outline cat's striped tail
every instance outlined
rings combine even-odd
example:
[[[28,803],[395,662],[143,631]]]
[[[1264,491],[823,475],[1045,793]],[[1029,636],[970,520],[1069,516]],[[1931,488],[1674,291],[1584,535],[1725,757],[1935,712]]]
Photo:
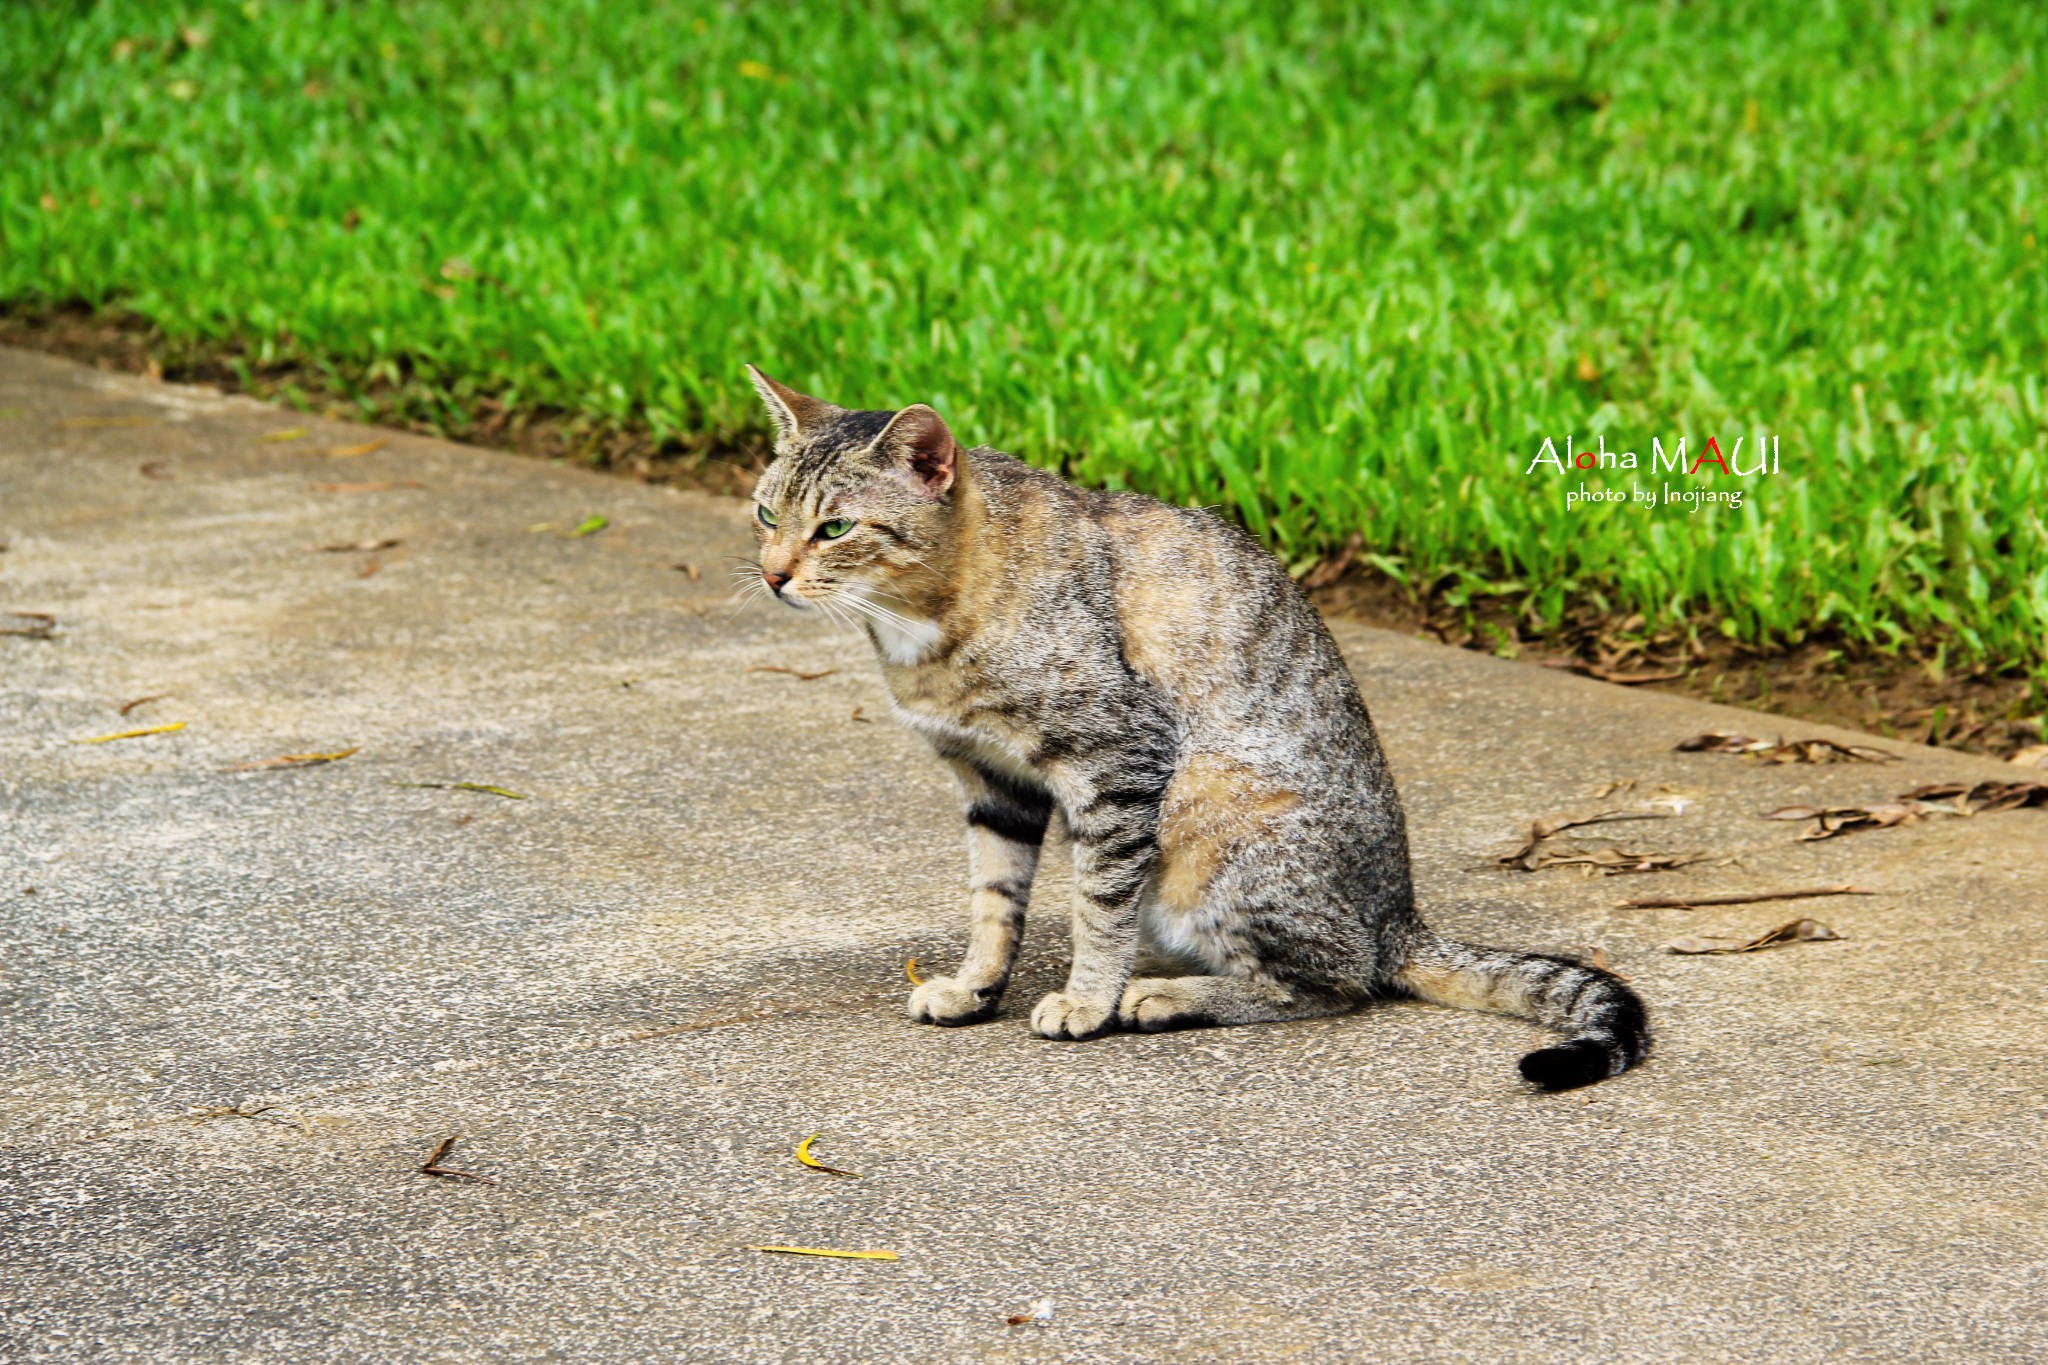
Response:
[[[1526,1054],[1519,1063],[1521,1075],[1545,1090],[1566,1090],[1618,1075],[1643,1059],[1651,1046],[1647,1014],[1641,999],[1612,974],[1572,960],[1460,943],[1417,925],[1403,965],[1394,974],[1395,983],[1419,999],[1451,1007],[1496,1012],[1534,1020],[1568,1035],[1562,1043]]]

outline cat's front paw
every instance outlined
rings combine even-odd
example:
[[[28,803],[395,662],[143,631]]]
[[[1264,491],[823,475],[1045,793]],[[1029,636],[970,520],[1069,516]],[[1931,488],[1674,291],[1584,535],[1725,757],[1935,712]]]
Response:
[[[977,991],[967,988],[954,978],[934,977],[917,986],[908,998],[905,1011],[915,1021],[943,1026],[959,1026],[981,1022],[992,1016],[1000,1004],[1000,993],[996,991]]]
[[[1107,1032],[1114,1019],[1116,1000],[1099,1000],[1063,991],[1047,995],[1035,1005],[1031,1018],[1032,1031],[1046,1038],[1064,1040],[1087,1040]]]
[[[1133,979],[1124,991],[1118,1011],[1118,1022],[1123,1028],[1134,1031],[1157,1032],[1186,1022],[1195,1009],[1185,979],[1168,977],[1139,977]]]

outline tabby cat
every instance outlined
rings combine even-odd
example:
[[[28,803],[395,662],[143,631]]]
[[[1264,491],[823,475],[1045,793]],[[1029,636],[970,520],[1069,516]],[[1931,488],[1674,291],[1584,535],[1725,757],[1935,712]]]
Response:
[[[1012,968],[1043,839],[1056,809],[1069,830],[1076,876],[1069,979],[1032,1009],[1031,1029],[1050,1039],[1090,1039],[1110,1030],[1241,1024],[1331,1015],[1390,994],[1534,1019],[1568,1036],[1521,1059],[1521,1075],[1544,1089],[1567,1089],[1618,1074],[1644,1057],[1650,1042],[1643,1003],[1613,975],[1567,959],[1460,944],[1424,926],[1414,905],[1402,809],[1365,706],[1320,616],[1265,548],[1218,517],[1128,493],[1085,491],[990,448],[963,450],[932,407],[857,412],[800,394],[748,367],[778,431],[775,456],[754,490],[760,588],[793,608],[858,622],[872,639],[896,714],[926,738],[963,787],[968,829],[971,925],[965,959],[953,975],[923,981],[907,1000],[912,1018],[939,1025],[973,1024],[994,1014]]]

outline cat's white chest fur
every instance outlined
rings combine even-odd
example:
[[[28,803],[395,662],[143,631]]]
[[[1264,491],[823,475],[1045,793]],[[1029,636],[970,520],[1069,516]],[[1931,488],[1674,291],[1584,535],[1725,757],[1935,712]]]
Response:
[[[922,662],[940,641],[942,633],[937,623],[927,619],[898,614],[887,617],[870,616],[867,622],[880,651],[888,661],[903,665],[912,665]]]

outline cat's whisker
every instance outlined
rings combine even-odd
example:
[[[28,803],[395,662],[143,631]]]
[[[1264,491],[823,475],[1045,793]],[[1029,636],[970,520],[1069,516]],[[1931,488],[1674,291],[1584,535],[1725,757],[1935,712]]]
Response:
[[[733,608],[723,619],[722,624],[729,624],[758,596],[766,596],[768,591],[765,582],[756,577],[753,582],[740,585],[735,594],[736,600]]]
[[[859,610],[886,615],[897,615],[891,609],[883,606],[864,590],[859,587],[845,589],[840,595]]]
[[[857,622],[843,611],[843,604],[832,600],[820,601],[820,608],[836,623],[845,627],[857,637],[864,638],[864,634]]]
[[[848,600],[860,610],[876,619],[896,625],[908,631],[915,631],[919,625],[911,618],[877,603],[873,599],[856,595],[849,595]]]
[[[848,594],[842,596],[840,600],[849,610],[878,621],[885,619],[871,604],[856,596]]]
[[[854,608],[878,626],[887,627],[899,634],[914,635],[918,628],[904,618],[887,613],[867,603],[862,603]]]
[[[842,620],[856,634],[864,634],[860,628],[860,622],[854,618],[854,603],[844,592],[834,598],[830,598],[825,605],[838,614],[838,620]]]

